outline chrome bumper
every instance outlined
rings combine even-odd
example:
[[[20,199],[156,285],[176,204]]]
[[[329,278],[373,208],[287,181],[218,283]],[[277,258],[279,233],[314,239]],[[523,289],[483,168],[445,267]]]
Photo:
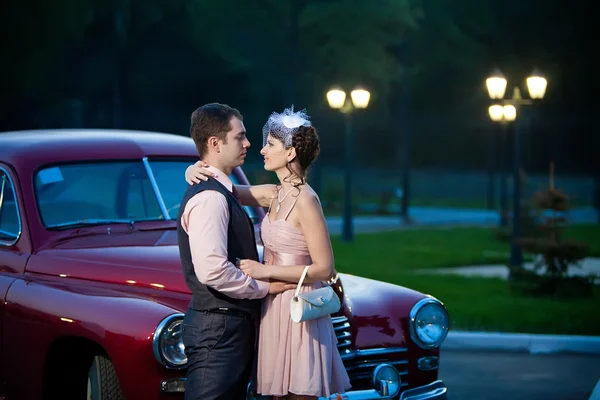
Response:
[[[400,395],[399,400],[447,400],[447,389],[445,385],[440,379],[427,385],[403,391]],[[353,391],[341,395],[342,399],[347,400],[367,400],[392,399],[392,397],[382,396],[375,390],[371,390]],[[319,398],[319,400],[336,400],[336,396],[332,395],[330,398]]]
[[[438,380],[426,385],[406,390],[401,393],[398,400],[447,400],[447,389],[443,381]],[[392,397],[380,395],[375,389],[370,390],[352,391],[341,395],[342,400],[367,400],[392,399]],[[175,378],[161,382],[161,392],[166,393],[183,393],[185,378]],[[253,396],[249,394],[247,399],[268,399],[268,396]],[[340,398],[333,394],[329,399],[320,397],[319,400],[335,400]]]

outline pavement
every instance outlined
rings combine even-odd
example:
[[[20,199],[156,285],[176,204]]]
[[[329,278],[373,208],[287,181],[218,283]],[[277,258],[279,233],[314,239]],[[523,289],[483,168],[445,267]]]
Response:
[[[490,265],[479,265],[459,267],[428,269],[418,270],[417,273],[428,274],[453,274],[471,277],[497,278],[506,280],[510,274],[507,265],[495,264]],[[585,259],[574,268],[569,268],[568,276],[588,276],[593,274],[597,277],[596,281],[600,284],[600,258],[595,258],[591,257]],[[534,270],[534,262],[523,263],[523,267],[528,270]],[[543,273],[545,269],[541,268],[538,273]]]
[[[447,207],[409,207],[409,221],[404,220],[398,216],[399,210],[390,208],[391,215],[353,215],[353,227],[355,233],[370,233],[411,228],[432,227],[445,228],[455,226],[491,226],[499,224],[499,215],[496,210],[455,208]],[[566,216],[571,224],[593,224],[598,223],[598,213],[593,207],[584,207],[570,210]],[[343,220],[341,216],[326,217],[330,234],[335,235],[341,234]]]
[[[523,353],[509,353],[493,351],[464,351],[442,350],[440,361],[439,378],[443,380],[448,388],[448,400],[579,400],[598,399],[594,388],[600,378],[599,357],[590,355],[570,354],[563,353],[534,355]]]

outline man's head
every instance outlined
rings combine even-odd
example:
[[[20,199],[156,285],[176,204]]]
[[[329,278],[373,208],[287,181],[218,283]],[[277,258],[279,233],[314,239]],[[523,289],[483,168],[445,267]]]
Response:
[[[227,105],[216,103],[210,103],[200,107],[192,113],[191,120],[190,134],[196,145],[200,158],[204,161],[228,173],[234,168],[243,164],[246,156],[246,150],[251,146],[247,138],[242,115],[238,110]]]

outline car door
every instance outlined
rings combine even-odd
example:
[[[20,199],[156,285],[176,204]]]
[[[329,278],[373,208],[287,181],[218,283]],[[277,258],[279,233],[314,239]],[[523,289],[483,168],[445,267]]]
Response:
[[[4,337],[5,337],[3,330],[6,304],[11,301],[7,296],[13,282],[22,276],[28,258],[30,254],[30,245],[27,239],[23,237],[23,223],[22,214],[20,210],[14,176],[8,166],[0,162],[0,301],[0,345],[0,361],[2,358]],[[0,384],[4,375],[0,366]]]

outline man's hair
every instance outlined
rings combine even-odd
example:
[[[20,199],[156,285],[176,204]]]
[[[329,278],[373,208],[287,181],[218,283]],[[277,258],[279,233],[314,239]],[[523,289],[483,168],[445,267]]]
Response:
[[[190,134],[196,145],[200,158],[204,157],[208,149],[208,140],[212,135],[227,143],[227,132],[231,130],[230,120],[233,117],[243,120],[241,113],[236,109],[224,104],[216,103],[210,103],[200,107],[192,113],[191,118]]]

